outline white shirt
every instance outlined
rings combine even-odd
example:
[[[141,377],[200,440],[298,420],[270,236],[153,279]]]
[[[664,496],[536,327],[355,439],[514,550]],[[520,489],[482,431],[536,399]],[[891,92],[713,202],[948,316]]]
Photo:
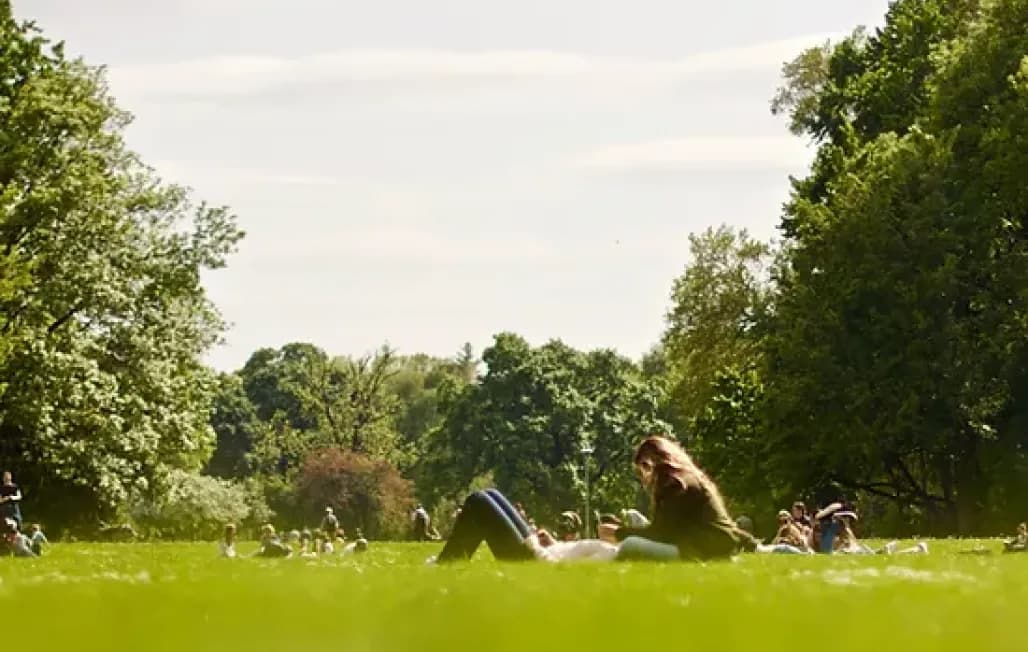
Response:
[[[547,547],[539,545],[532,546],[538,559],[555,563],[580,560],[601,561],[614,561],[618,551],[618,546],[599,540],[592,539],[564,542],[558,541]]]

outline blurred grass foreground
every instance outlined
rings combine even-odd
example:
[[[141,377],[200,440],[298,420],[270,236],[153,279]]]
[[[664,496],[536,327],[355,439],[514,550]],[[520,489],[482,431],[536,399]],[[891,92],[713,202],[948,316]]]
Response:
[[[844,650],[1028,650],[1023,617],[1028,598],[1028,555],[999,555],[997,542],[933,541],[930,555],[905,557],[743,556],[732,562],[709,564],[497,564],[484,550],[470,563],[443,567],[424,564],[438,544],[373,544],[365,555],[275,560],[246,558],[220,559],[211,544],[67,544],[54,546],[45,557],[36,560],[0,559],[0,612],[6,627],[5,645],[81,651],[104,650],[282,650],[315,647],[337,650],[630,650],[640,649],[779,650],[816,649]],[[994,552],[987,555],[958,554],[982,545]]]

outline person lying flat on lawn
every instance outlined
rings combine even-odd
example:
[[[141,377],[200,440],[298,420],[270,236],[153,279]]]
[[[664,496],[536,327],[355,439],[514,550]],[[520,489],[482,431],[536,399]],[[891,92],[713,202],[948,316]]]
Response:
[[[261,530],[261,537],[260,546],[255,556],[260,557],[277,558],[290,557],[292,554],[292,548],[287,544],[282,542],[276,533],[274,527],[270,524],[265,524]]]
[[[758,541],[738,527],[728,514],[718,487],[694,462],[678,443],[668,438],[655,436],[647,439],[639,446],[634,457],[634,463],[643,485],[650,492],[652,523],[644,528],[620,527],[608,524],[600,525],[600,539],[620,543],[617,559],[622,560],[708,560],[731,557],[739,551],[755,551]]]
[[[1010,553],[1019,552],[1024,552],[1028,551],[1028,524],[1024,523],[1020,523],[1017,528],[1016,536],[1012,539],[1004,542],[1004,552]]]
[[[615,545],[596,540],[559,541],[543,530],[533,530],[526,520],[508,499],[495,489],[472,493],[465,501],[448,540],[438,556],[430,558],[428,562],[442,564],[470,559],[483,542],[487,544],[496,559],[503,561],[520,561],[541,560],[555,562],[569,561],[575,559],[614,560],[617,550]]]

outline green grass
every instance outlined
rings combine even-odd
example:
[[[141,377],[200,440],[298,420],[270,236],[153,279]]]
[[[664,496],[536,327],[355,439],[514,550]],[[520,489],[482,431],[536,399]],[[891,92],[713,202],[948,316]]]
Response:
[[[932,554],[925,557],[831,557],[745,556],[736,561],[712,564],[554,566],[542,564],[497,564],[484,552],[474,562],[453,566],[425,566],[424,561],[439,545],[375,544],[365,556],[307,560],[218,559],[213,544],[54,545],[46,558],[0,560],[0,612],[8,644],[81,652],[96,650],[248,651],[313,649],[359,651],[572,650],[816,650],[878,652],[889,650],[1028,650],[1024,619],[1028,596],[1028,555],[999,555],[997,541],[984,544],[998,553],[990,556],[957,555],[971,542],[932,542]]]

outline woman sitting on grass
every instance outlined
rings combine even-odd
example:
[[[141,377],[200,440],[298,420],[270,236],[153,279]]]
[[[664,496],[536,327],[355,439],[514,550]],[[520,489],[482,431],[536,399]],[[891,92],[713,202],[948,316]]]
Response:
[[[484,541],[497,559],[503,561],[525,561],[538,559],[555,562],[577,559],[612,560],[616,553],[616,546],[595,540],[559,542],[543,530],[534,531],[514,506],[496,489],[472,493],[465,501],[447,543],[437,557],[430,558],[429,563],[444,563],[469,560]]]
[[[650,437],[639,446],[633,461],[644,486],[651,493],[652,509],[652,524],[643,528],[619,527],[608,524],[600,525],[600,539],[620,543],[617,560],[698,560],[727,559],[741,550],[755,551],[757,543],[749,534],[741,530],[729,516],[718,488],[675,441],[664,437]]]
[[[236,534],[236,526],[232,524],[225,525],[224,538],[219,544],[219,553],[221,557],[228,558],[234,558],[237,556],[235,548]]]

